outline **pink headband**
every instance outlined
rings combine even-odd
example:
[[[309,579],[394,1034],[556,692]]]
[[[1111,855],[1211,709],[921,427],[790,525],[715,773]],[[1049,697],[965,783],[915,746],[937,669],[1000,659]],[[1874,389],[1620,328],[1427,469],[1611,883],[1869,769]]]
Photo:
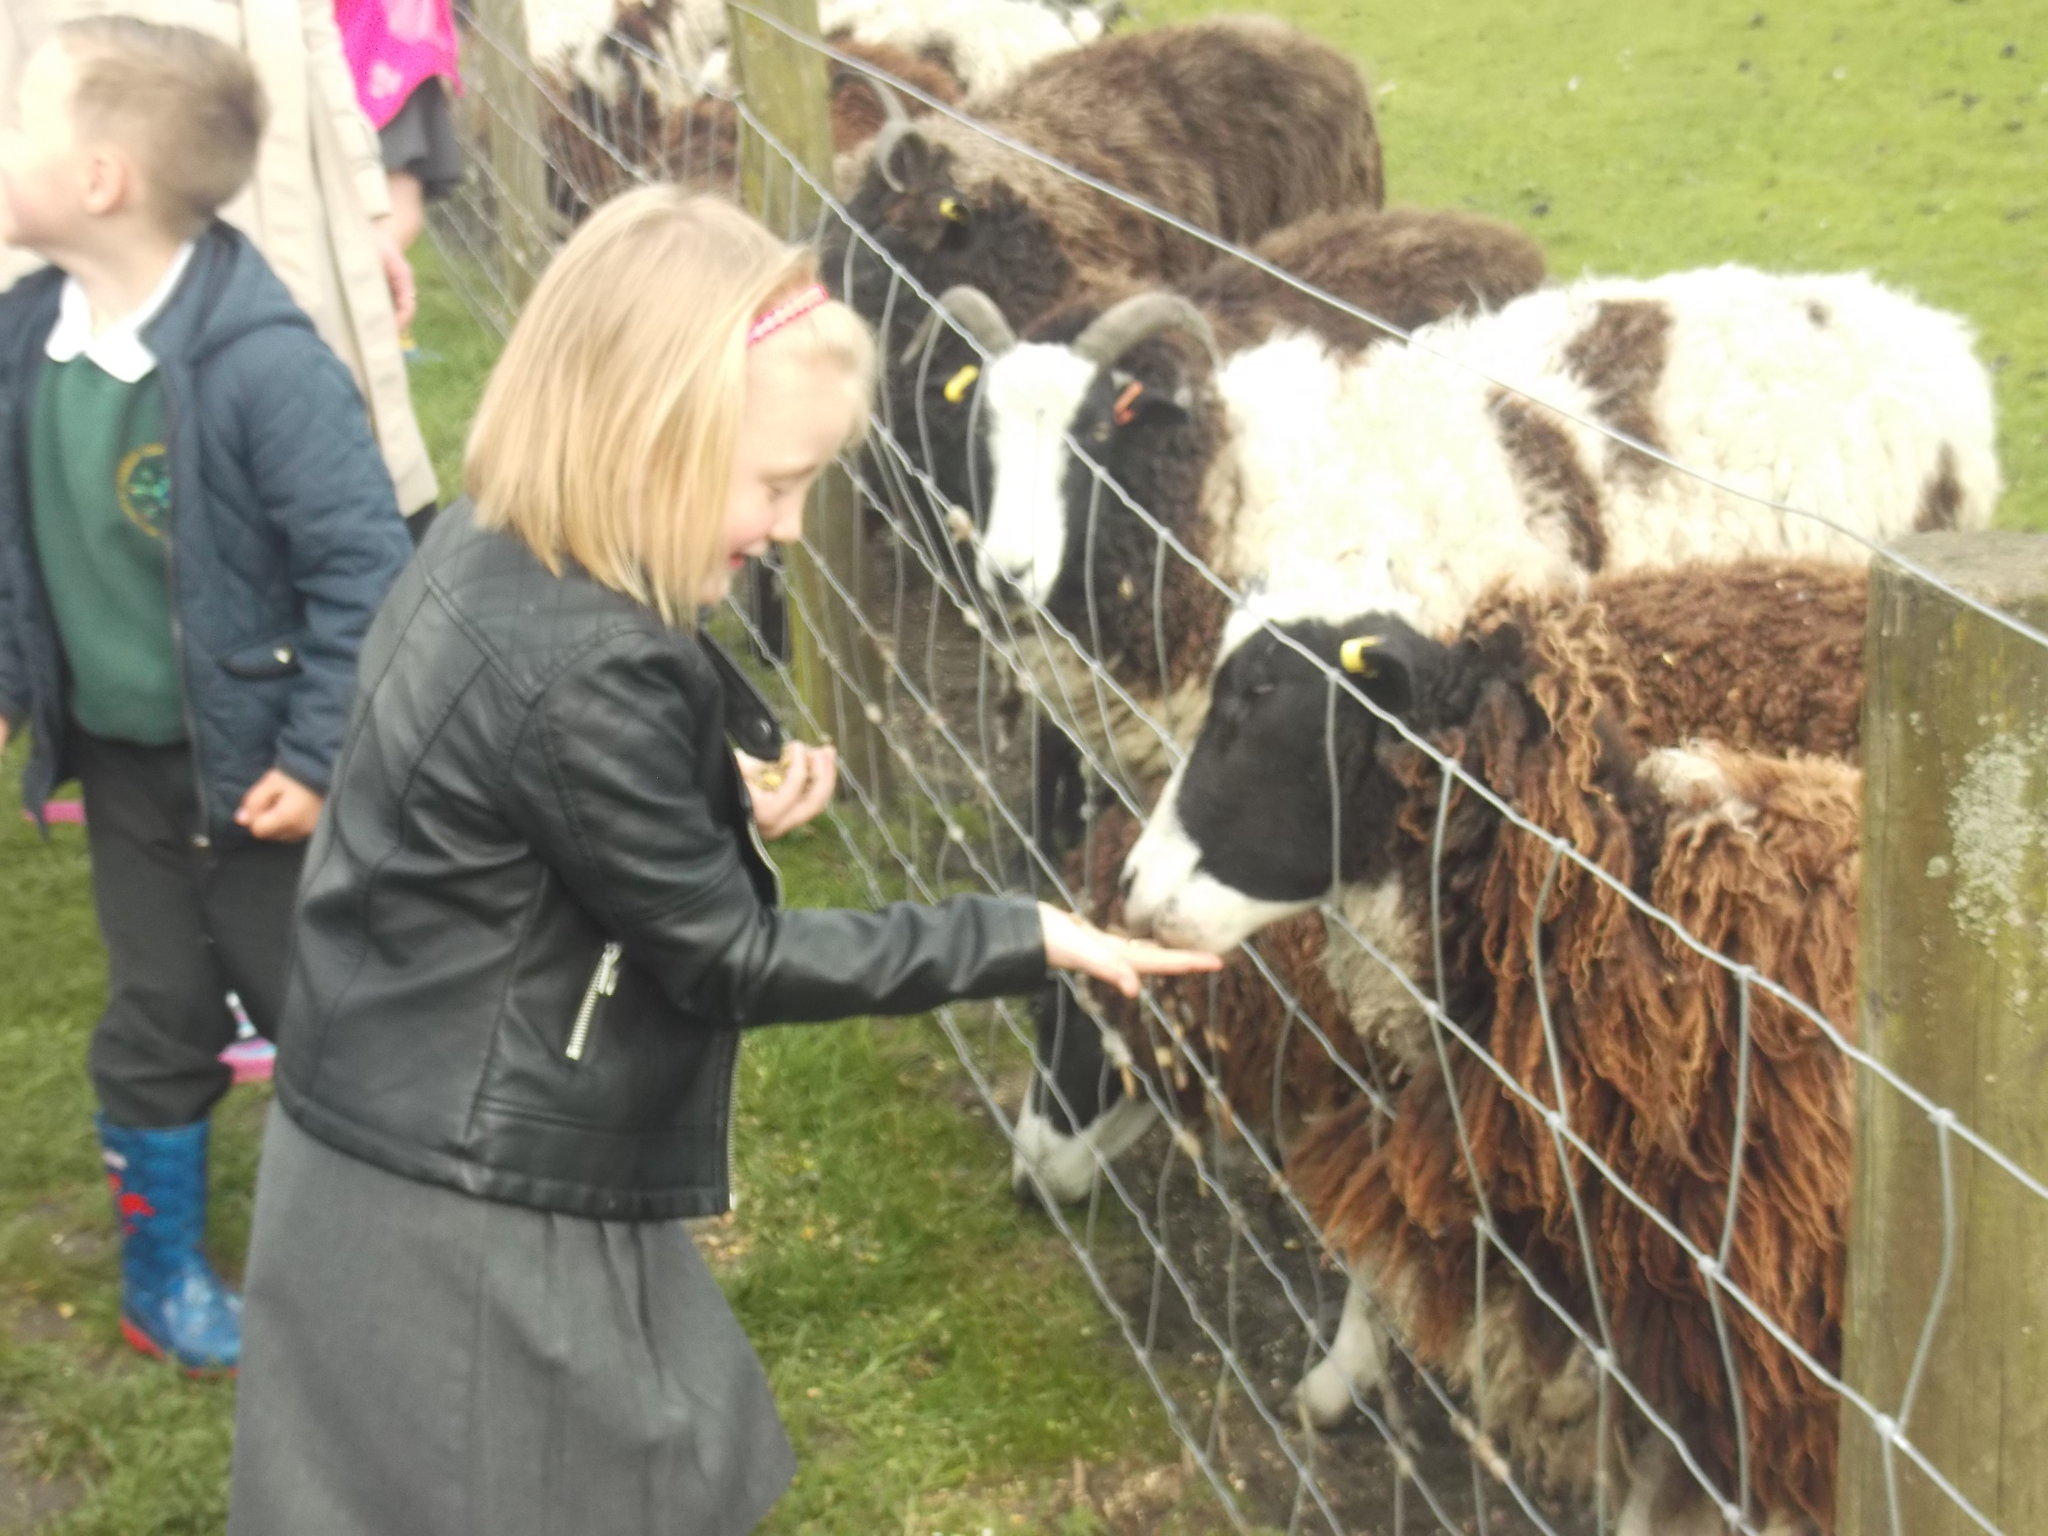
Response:
[[[819,308],[831,299],[823,285],[814,283],[763,314],[754,321],[747,334],[746,341],[750,348]]]

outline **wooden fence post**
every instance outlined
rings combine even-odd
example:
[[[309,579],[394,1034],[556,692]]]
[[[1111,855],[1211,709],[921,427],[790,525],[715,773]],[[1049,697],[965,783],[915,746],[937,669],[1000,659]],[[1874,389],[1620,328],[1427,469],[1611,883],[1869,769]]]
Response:
[[[835,734],[844,764],[879,797],[891,775],[879,719],[869,720],[862,701],[882,701],[880,660],[835,586],[860,604],[867,585],[867,560],[861,507],[848,476],[834,468],[822,477],[806,514],[806,544],[788,552],[788,571],[804,612],[789,621],[790,658],[799,693],[815,716]],[[833,151],[828,115],[828,61],[824,55],[736,6],[728,10],[735,67],[745,102],[783,148],[779,149],[743,121],[740,136],[741,181],[746,205],[772,229],[790,240],[807,241],[815,236],[823,202],[789,162],[792,157],[822,185],[830,185]],[[806,36],[818,36],[817,0],[753,0],[755,10],[783,21]]]
[[[551,254],[557,223],[549,198],[538,89],[532,77],[523,0],[468,0],[467,7],[484,35],[476,49],[464,61],[485,110],[489,172],[483,189],[496,209],[495,232],[498,243],[500,279],[516,310],[526,300]]]
[[[1872,571],[1864,726],[1866,777],[1860,967],[1863,1042],[1878,1059],[2036,1178],[2048,1177],[2048,651],[1881,558]],[[1845,1376],[1967,1499],[2007,1536],[2048,1531],[2048,1205],[1867,1071],[1860,1078],[1845,1317]],[[1844,1403],[1837,1528],[1842,1536],[1958,1536],[1981,1529],[1854,1407]],[[1899,550],[1968,595],[2048,629],[2048,537],[2015,533],[1938,533],[1906,539]],[[1905,1399],[1935,1302],[1941,1307],[1910,1402]]]

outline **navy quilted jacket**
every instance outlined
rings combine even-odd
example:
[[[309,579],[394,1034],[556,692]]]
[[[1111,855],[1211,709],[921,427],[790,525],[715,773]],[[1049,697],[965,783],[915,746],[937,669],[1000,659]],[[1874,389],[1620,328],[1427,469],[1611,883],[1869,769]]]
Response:
[[[178,289],[143,335],[156,357],[165,395],[171,490],[169,550],[175,634],[199,792],[199,825],[217,839],[241,838],[231,818],[246,790],[272,766],[324,793],[345,730],[360,640],[412,548],[353,380],[245,237],[218,221],[203,235]],[[22,785],[24,804],[36,812],[67,772],[64,660],[34,552],[27,480],[29,435],[45,343],[56,318],[62,275],[46,270],[0,296],[0,717],[33,733]]]

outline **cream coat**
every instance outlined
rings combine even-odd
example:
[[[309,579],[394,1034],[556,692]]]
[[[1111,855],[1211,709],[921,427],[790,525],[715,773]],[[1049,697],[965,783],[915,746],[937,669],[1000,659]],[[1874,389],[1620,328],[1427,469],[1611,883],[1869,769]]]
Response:
[[[361,387],[402,509],[412,512],[437,498],[435,479],[414,414],[387,285],[369,221],[390,211],[379,142],[357,103],[329,0],[7,0],[0,25],[0,73],[10,101],[19,64],[55,23],[74,16],[121,12],[205,29],[248,52],[270,100],[270,118],[253,183],[222,213],[250,236]],[[33,258],[0,246],[0,289],[34,266]]]

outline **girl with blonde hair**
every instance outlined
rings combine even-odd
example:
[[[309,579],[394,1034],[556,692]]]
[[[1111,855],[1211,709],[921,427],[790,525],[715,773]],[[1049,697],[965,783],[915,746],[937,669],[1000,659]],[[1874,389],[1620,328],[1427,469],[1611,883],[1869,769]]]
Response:
[[[759,1365],[680,1222],[728,1210],[735,1060],[744,1028],[927,1008],[1034,988],[1061,966],[1135,993],[1140,976],[1214,968],[1214,959],[1121,940],[1025,899],[973,896],[866,911],[785,910],[754,830],[775,836],[823,809],[836,777],[830,749],[794,747],[775,765],[731,750],[777,734],[695,620],[748,557],[799,537],[805,492],[864,427],[873,371],[869,333],[818,287],[812,262],[727,205],[660,187],[616,199],[577,231],[531,297],[478,409],[464,472],[471,500],[445,512],[379,616],[363,651],[357,706],[304,879],[248,1268],[230,1532],[237,1536],[529,1536],[744,1532],[780,1497],[794,1466]]]

